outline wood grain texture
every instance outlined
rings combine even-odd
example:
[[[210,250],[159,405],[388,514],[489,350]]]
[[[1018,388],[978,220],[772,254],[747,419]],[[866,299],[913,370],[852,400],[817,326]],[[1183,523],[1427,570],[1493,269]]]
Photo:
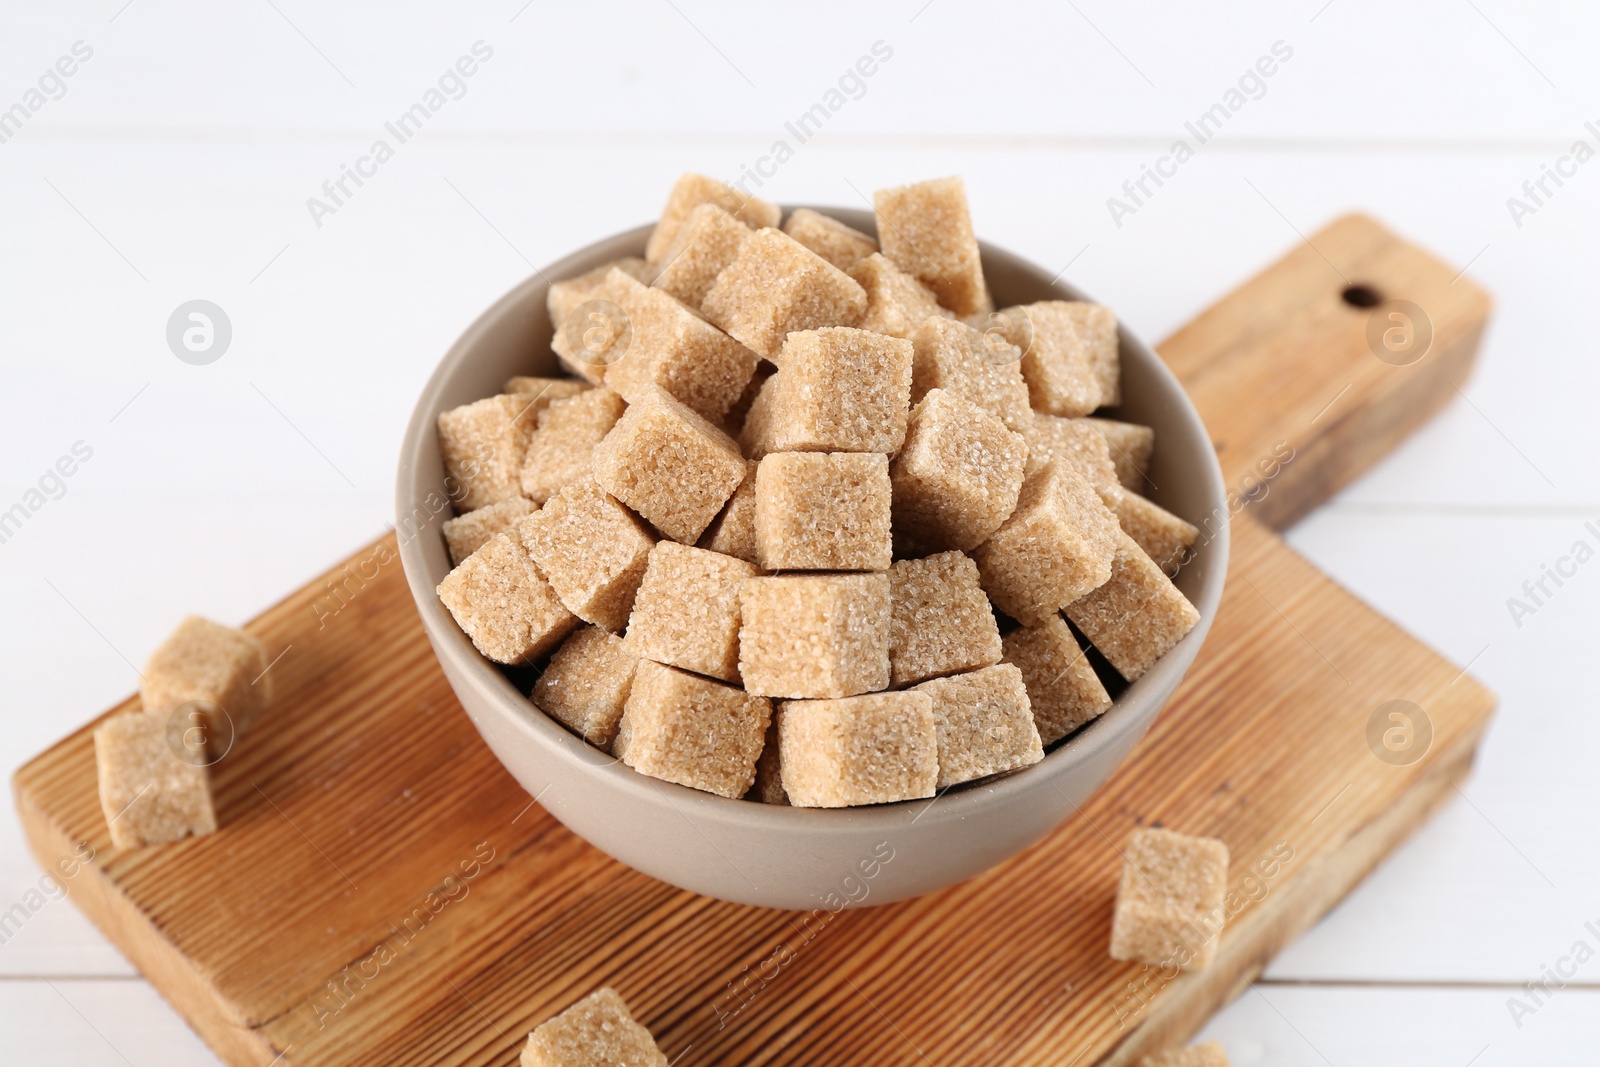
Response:
[[[410,603],[391,538],[382,539],[250,624],[275,655],[276,705],[214,771],[221,829],[214,837],[120,855],[111,849],[95,793],[90,726],[72,735],[18,771],[15,795],[34,855],[47,867],[87,841],[96,864],[69,884],[72,897],[228,1062],[243,1064],[510,1064],[530,1027],[603,982],[616,986],[676,1063],[1124,1063],[1187,1036],[1426,817],[1466,771],[1494,700],[1472,680],[1326,579],[1256,520],[1297,514],[1393,444],[1469,365],[1487,301],[1435,302],[1435,338],[1457,337],[1454,357],[1394,369],[1365,351],[1364,320],[1339,303],[1336,271],[1311,279],[1303,246],[1161,347],[1200,403],[1232,481],[1276,440],[1294,440],[1296,456],[1234,522],[1229,586],[1211,638],[1151,735],[1080,816],[985,876],[911,902],[839,913],[779,913],[688,895],[621,866],[565,831],[520,789],[481,743],[441,676]],[[1105,956],[1121,840],[1150,822],[1220,837],[1230,846],[1238,905],[1212,970],[1173,979]],[[1407,767],[1382,762],[1367,748],[1367,718],[1391,698],[1422,706],[1435,734],[1428,755]],[[1359,263],[1445,269],[1365,220],[1343,220],[1312,238],[1311,256],[1357,247]],[[1327,365],[1351,383],[1342,417],[1316,416]],[[1265,857],[1277,857],[1272,875],[1245,876]]]

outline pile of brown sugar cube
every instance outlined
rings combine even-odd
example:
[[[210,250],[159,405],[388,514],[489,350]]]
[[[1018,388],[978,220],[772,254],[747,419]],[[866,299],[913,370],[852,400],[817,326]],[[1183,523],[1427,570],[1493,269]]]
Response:
[[[499,664],[543,666],[530,699],[569,729],[643,774],[729,797],[819,808],[897,802],[1027,766],[1113,703],[1079,635],[1122,680],[1136,680],[1195,626],[1199,615],[1170,579],[1197,539],[1196,528],[1141,496],[1155,437],[1149,428],[1092,415],[1121,401],[1116,317],[1105,306],[1054,300],[994,310],[960,178],[944,178],[876,193],[877,239],[810,209],[790,213],[693,174],[677,181],[642,258],[623,259],[549,287],[554,351],[571,378],[512,378],[503,393],[440,414],[437,433],[459,515],[443,526],[454,567],[437,592],[482,655]]]

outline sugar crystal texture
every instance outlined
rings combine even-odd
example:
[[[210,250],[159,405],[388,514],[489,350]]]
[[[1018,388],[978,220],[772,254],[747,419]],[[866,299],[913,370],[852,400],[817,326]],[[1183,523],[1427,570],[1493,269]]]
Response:
[[[1154,1055],[1143,1057],[1139,1062],[1138,1067],[1230,1067],[1224,1048],[1219,1042],[1210,1041],[1184,1049],[1175,1049]]]
[[[609,987],[603,987],[542,1024],[531,1032],[520,1056],[520,1067],[668,1067],[669,1062],[646,1029],[634,1020],[621,996]]]
[[[698,309],[721,271],[736,258],[745,241],[755,232],[715,204],[707,203],[696,207],[664,256],[653,284],[689,307]]]
[[[755,514],[756,509],[755,480],[759,464],[758,460],[747,460],[746,476],[718,516],[706,530],[696,544],[700,547],[753,563],[757,561]]]
[[[1110,954],[1115,959],[1136,961],[1155,966],[1175,966],[1188,971],[1200,971],[1212,963],[1226,916],[1225,900],[1229,858],[1227,846],[1217,839],[1190,836],[1163,829],[1149,828],[1135,832],[1123,852],[1124,860],[1113,919]]]
[[[1131,682],[1141,676],[1199,622],[1199,614],[1156,563],[1120,528],[1109,579],[1091,592],[1065,606],[1066,615],[1124,678]]]
[[[982,272],[979,247],[973,230],[964,183],[958,176],[876,191],[874,201],[880,245],[888,258],[933,290],[941,304],[964,318],[993,308]]]
[[[777,714],[782,784],[791,805],[802,807],[836,807],[893,802],[934,796],[939,771],[937,733],[931,698],[925,694],[910,691],[818,700],[783,701]]]
[[[873,254],[859,261],[848,272],[867,294],[867,310],[858,324],[859,328],[902,338],[909,338],[929,318],[954,319],[953,313],[939,305],[933,291],[881,254]]]
[[[1168,576],[1175,576],[1198,537],[1199,531],[1195,526],[1130,490],[1117,485],[1108,490],[1101,489],[1100,494],[1107,507],[1117,516],[1120,526]]]
[[[593,454],[594,479],[607,492],[634,510],[664,535],[683,544],[693,545],[745,478],[747,467],[736,443],[706,419],[668,395],[657,390],[631,405]]]
[[[941,388],[972,402],[1001,421],[1009,428],[1027,437],[1034,420],[1027,386],[1022,377],[1016,348],[957,320],[935,317],[925,319],[912,336],[914,355],[911,398],[914,404],[933,388]]]
[[[889,581],[886,573],[844,575],[784,575],[748,579],[741,588],[740,672],[746,688],[753,693],[786,698],[840,697],[884,690],[890,682],[888,649],[890,610]]]
[[[1021,370],[1028,384],[1033,409],[1050,414],[1071,417],[1087,415],[1101,407],[1120,404],[1120,370],[1116,316],[1108,307],[1077,301],[1046,301],[1004,309],[997,318],[1006,324],[1006,338],[1022,349]]]
[[[778,374],[774,374],[766,379],[752,399],[738,436],[738,442],[747,458],[759,459],[767,453],[766,441],[773,419],[774,406],[779,392]]]
[[[775,368],[769,361],[763,360],[757,364],[756,369],[742,394],[724,416],[720,424],[730,437],[739,438],[749,413],[761,391],[775,372]]]
[[[997,663],[1003,650],[997,624],[988,599],[980,587],[977,565],[960,551],[949,551],[919,559],[901,559],[890,567],[891,605],[890,649],[891,683],[896,689],[939,676],[978,669]]]
[[[664,259],[682,227],[686,224],[697,207],[706,203],[714,204],[752,228],[776,227],[782,212],[777,205],[745,194],[714,179],[693,173],[684,173],[674,185],[663,212],[647,243],[646,260],[654,265]]]
[[[525,497],[517,497],[486,506],[445,521],[441,527],[454,568],[494,537],[511,528],[537,508]]]
[[[760,461],[756,481],[755,533],[758,564],[765,570],[879,571],[889,567],[892,557],[891,524],[891,491],[887,457],[877,453],[772,452]]]
[[[738,800],[754,784],[756,763],[773,713],[770,699],[642,658],[639,664],[613,747],[614,754],[630,767],[649,776]]]
[[[910,342],[843,326],[791,333],[784,343],[770,397],[758,397],[756,403],[762,406],[762,422],[751,440],[761,453],[802,451],[893,453],[901,447],[906,433],[911,383],[913,348]]]
[[[1047,746],[1065,737],[1111,708],[1112,700],[1067,625],[1058,614],[1039,623],[1022,626],[1002,638],[1003,661],[1016,665],[1021,671],[1036,726],[1043,744]]]
[[[536,424],[536,403],[524,394],[499,394],[440,413],[437,420],[439,445],[446,469],[448,494],[459,511],[469,511],[521,495],[520,476],[528,445]]]
[[[604,492],[591,477],[567,485],[538,512],[519,523],[516,533],[564,606],[579,618],[615,633],[625,627],[654,539],[635,516]]]
[[[1111,577],[1120,533],[1116,520],[1087,481],[1057,459],[1027,479],[1014,512],[993,535],[973,552],[984,586],[997,608],[1025,624],[1043,621],[1103,584]]]
[[[534,684],[530,698],[542,710],[593,745],[606,750],[614,739],[631,686],[638,658],[621,638],[595,626],[582,626],[565,640]]]
[[[190,835],[200,836],[212,833],[217,827],[204,753],[189,754],[182,736],[183,722],[173,723],[167,711],[133,710],[116,713],[95,729],[93,736],[100,801],[114,847],[123,850],[176,841]]]
[[[578,396],[554,402],[538,415],[536,430],[529,444],[521,476],[522,494],[541,505],[564,486],[587,475],[591,469],[593,452],[624,412],[626,405],[620,396],[607,387],[591,388]]]
[[[575,396],[592,387],[588,382],[573,378],[555,378],[535,376],[515,376],[507,380],[502,391],[508,394],[521,394],[531,397],[534,402],[531,414],[535,415],[551,402]]]
[[[635,601],[626,638],[629,648],[639,656],[732,683],[738,684],[738,637],[740,625],[740,587],[743,580],[761,573],[753,564],[716,552],[665,541],[655,544]]]
[[[1028,449],[1023,439],[973,403],[945,389],[931,389],[911,412],[905,444],[891,465],[895,530],[937,548],[973,549],[997,530],[1017,505]]]
[[[932,698],[938,745],[939,776],[936,784],[938,789],[1031,765],[1044,758],[1041,740],[1037,731],[1021,673],[1014,665],[1001,663],[967,673],[928,680],[913,689]]]
[[[1021,431],[1029,446],[1027,473],[1031,475],[1057,457],[1073,468],[1101,493],[1115,490],[1119,485],[1116,469],[1106,440],[1086,418],[1065,418],[1037,412],[1030,427]]]
[[[751,791],[745,799],[773,805],[789,805],[788,796],[784,789],[781,776],[781,750],[778,728],[778,717],[775,713],[757,762],[755,781]]]
[[[648,285],[653,273],[645,261],[636,257],[625,257],[592,269],[574,278],[557,281],[551,284],[547,293],[547,307],[552,328],[558,330],[573,310],[593,297],[613,268],[618,269]]]
[[[867,298],[862,287],[841,270],[777,229],[762,229],[745,242],[736,259],[720,274],[701,305],[707,318],[748,347],[769,358],[775,357],[787,333],[829,326],[854,326],[866,310]]]
[[[559,599],[518,537],[523,524],[534,520],[532,516],[517,527],[497,535],[451,571],[437,587],[438,596],[480,653],[496,663],[525,664],[551,651],[579,622]]]
[[[878,244],[873,238],[831,217],[808,208],[800,208],[792,212],[782,227],[785,233],[839,269],[848,272],[861,260],[878,252]]]
[[[1154,444],[1154,431],[1149,427],[1105,418],[1091,418],[1086,420],[1105,437],[1120,483],[1125,487],[1143,492]]]

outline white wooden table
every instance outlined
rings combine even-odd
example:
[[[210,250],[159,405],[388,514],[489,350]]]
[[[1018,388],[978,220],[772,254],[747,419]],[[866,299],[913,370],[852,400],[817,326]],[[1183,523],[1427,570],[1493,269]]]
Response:
[[[0,513],[21,502],[27,512],[0,544],[0,765],[15,766],[135,687],[134,664],[189,610],[241,622],[381,530],[390,515],[392,464],[415,391],[470,318],[539,263],[656,214],[670,181],[686,168],[731,178],[761,166],[771,199],[856,205],[875,187],[956,172],[966,176],[980,233],[1067,274],[1154,341],[1339,211],[1364,208],[1471,272],[1499,298],[1477,377],[1455,403],[1384,464],[1291,532],[1290,541],[1340,581],[1484,679],[1504,700],[1470,786],[1208,1029],[1238,1064],[1480,1065],[1593,1062],[1600,1021],[1600,801],[1594,643],[1600,618],[1600,563],[1584,563],[1520,620],[1506,603],[1583,542],[1600,550],[1600,375],[1594,309],[1600,282],[1600,160],[1561,162],[1579,139],[1600,150],[1600,77],[1591,59],[1600,13],[1573,3],[1531,9],[1501,0],[1125,6],[1099,1],[974,6],[953,0],[814,4],[794,13],[699,0],[561,6],[512,0],[447,11],[265,0],[206,6],[103,0],[7,10],[0,39],[0,119],[0,192],[6,205],[0,295]],[[0,1058],[16,1063],[178,1065],[216,1062],[202,1044],[36,869],[11,818],[0,820]],[[1232,88],[1276,44],[1282,58],[1198,152],[1137,204],[1122,190]],[[229,349],[209,366],[180,362],[164,337],[173,309],[197,297],[222,306],[234,331]],[[451,81],[404,144],[388,129],[482,41],[472,76]],[[334,203],[322,189],[349,165],[369,173]],[[845,76],[876,44],[888,57],[859,82]],[[76,447],[93,453],[59,482],[46,474]],[[785,124],[810,112],[818,131],[803,144]],[[760,162],[781,138],[795,151],[779,166]],[[1523,987],[1565,970],[1536,1001]],[[393,158],[362,163],[380,138]],[[309,196],[337,208],[314,220]],[[1109,196],[1136,208],[1113,219]]]

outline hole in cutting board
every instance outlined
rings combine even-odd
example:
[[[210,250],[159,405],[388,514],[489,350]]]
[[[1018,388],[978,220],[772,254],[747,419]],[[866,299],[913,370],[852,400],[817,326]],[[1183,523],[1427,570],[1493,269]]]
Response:
[[[1365,309],[1375,307],[1383,301],[1380,293],[1370,286],[1362,284],[1355,284],[1347,287],[1342,291],[1341,296],[1344,302],[1354,307]]]

